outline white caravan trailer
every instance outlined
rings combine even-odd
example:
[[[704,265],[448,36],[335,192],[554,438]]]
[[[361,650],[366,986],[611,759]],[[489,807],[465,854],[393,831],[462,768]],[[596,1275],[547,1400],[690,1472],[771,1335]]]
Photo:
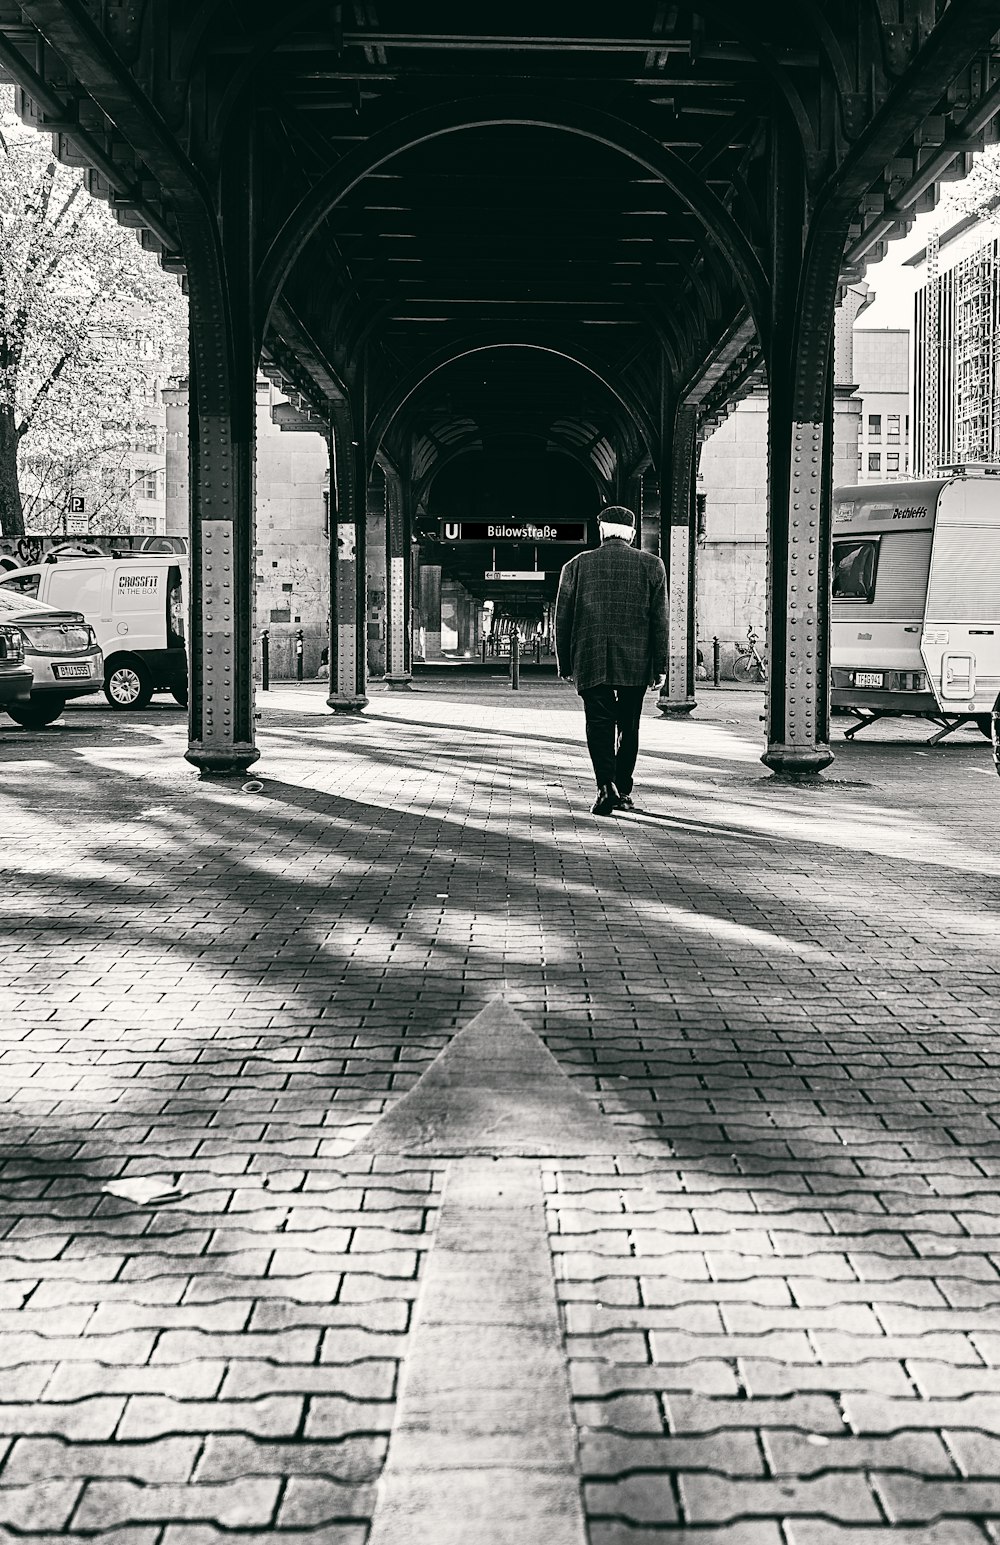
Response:
[[[991,712],[1000,691],[1000,478],[958,476],[925,481],[838,488],[834,494],[832,614],[832,705],[851,709],[862,721],[846,732],[848,738],[880,717],[918,714],[944,726],[931,744],[962,724],[973,722],[989,737]]]

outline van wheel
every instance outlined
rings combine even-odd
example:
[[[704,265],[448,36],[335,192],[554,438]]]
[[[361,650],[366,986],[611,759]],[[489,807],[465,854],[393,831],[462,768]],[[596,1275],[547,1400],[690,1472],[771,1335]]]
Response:
[[[975,722],[981,734],[989,741],[992,737],[992,714],[982,714],[975,717]]]
[[[186,708],[189,702],[189,692],[187,684],[182,687],[175,687],[170,689],[171,694],[177,704]]]
[[[148,705],[152,696],[153,686],[148,672],[138,660],[121,659],[106,670],[104,688],[105,695],[110,705],[117,710],[140,710]]]
[[[66,699],[60,696],[47,694],[37,699],[21,703],[16,702],[7,705],[7,712],[14,721],[27,729],[39,729],[52,723],[64,713]]]

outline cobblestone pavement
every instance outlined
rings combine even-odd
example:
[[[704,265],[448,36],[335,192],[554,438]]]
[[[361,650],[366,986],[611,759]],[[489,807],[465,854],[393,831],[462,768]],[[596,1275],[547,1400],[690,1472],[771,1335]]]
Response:
[[[709,691],[692,721],[645,720],[635,816],[596,821],[577,699],[566,687],[446,682],[374,697],[362,720],[329,717],[319,684],[273,691],[264,701],[258,791],[200,782],[183,761],[184,718],[171,704],[128,717],[77,704],[48,732],[0,729],[2,1100],[0,1139],[0,1539],[86,1539],[123,1545],[215,1545],[223,1540],[365,1545],[391,1434],[417,1294],[427,1279],[448,1155],[379,1151],[377,1122],[479,1011],[502,997],[620,1137],[619,1153],[562,1150],[558,1113],[531,1207],[547,1228],[583,1507],[575,1531],[593,1545],[977,1545],[1000,1540],[1000,1132],[997,1124],[999,789],[985,741],[970,732],[928,751],[925,728],[881,726],[839,752],[828,778],[805,787],[774,782],[761,767],[758,695]],[[565,1463],[565,1425],[537,1423],[532,1523],[506,1509],[507,1473],[466,1478],[460,1517],[443,1486],[414,1487],[413,1538],[451,1545],[553,1545],[564,1538],[544,1477]],[[495,1380],[509,1424],[531,1403],[532,1336],[507,1322],[496,1282],[472,1333],[476,1294],[454,1294],[458,1340],[425,1312],[418,1362],[430,1378],[439,1344],[461,1401]],[[448,1240],[478,1226],[459,1185]],[[544,1275],[537,1232],[524,1248],[533,1293]]]

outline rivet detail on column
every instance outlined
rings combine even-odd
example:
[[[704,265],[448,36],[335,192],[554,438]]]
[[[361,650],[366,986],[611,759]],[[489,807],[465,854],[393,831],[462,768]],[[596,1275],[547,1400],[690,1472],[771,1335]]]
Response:
[[[687,638],[690,537],[689,526],[673,525],[670,530],[669,571],[668,675],[666,684],[668,700],[682,703],[687,695]]]
[[[337,579],[339,592],[338,615],[351,617],[350,622],[338,624],[337,691],[345,697],[351,697],[356,693],[357,655],[356,626],[354,617],[355,603],[355,564],[357,560],[357,531],[355,522],[345,522],[337,526],[336,538],[338,547]]]
[[[226,520],[203,520],[200,525],[202,573],[202,625],[204,640],[203,695],[203,739],[206,745],[220,748],[232,743],[235,684],[235,610],[233,584],[234,550],[232,521]]]
[[[816,739],[816,695],[817,641],[820,623],[818,577],[821,571],[821,524],[820,511],[824,440],[823,423],[797,423],[793,425],[789,534],[786,585],[787,634],[786,651],[786,741],[789,746],[814,746]]]

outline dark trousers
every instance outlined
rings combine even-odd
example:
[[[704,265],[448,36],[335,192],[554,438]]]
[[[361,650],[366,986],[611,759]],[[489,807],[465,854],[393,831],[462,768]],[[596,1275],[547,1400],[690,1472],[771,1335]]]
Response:
[[[638,753],[639,727],[645,690],[642,686],[616,687],[601,685],[581,691],[585,710],[587,743],[598,788],[613,782],[622,795],[630,794],[633,786],[633,774]]]

